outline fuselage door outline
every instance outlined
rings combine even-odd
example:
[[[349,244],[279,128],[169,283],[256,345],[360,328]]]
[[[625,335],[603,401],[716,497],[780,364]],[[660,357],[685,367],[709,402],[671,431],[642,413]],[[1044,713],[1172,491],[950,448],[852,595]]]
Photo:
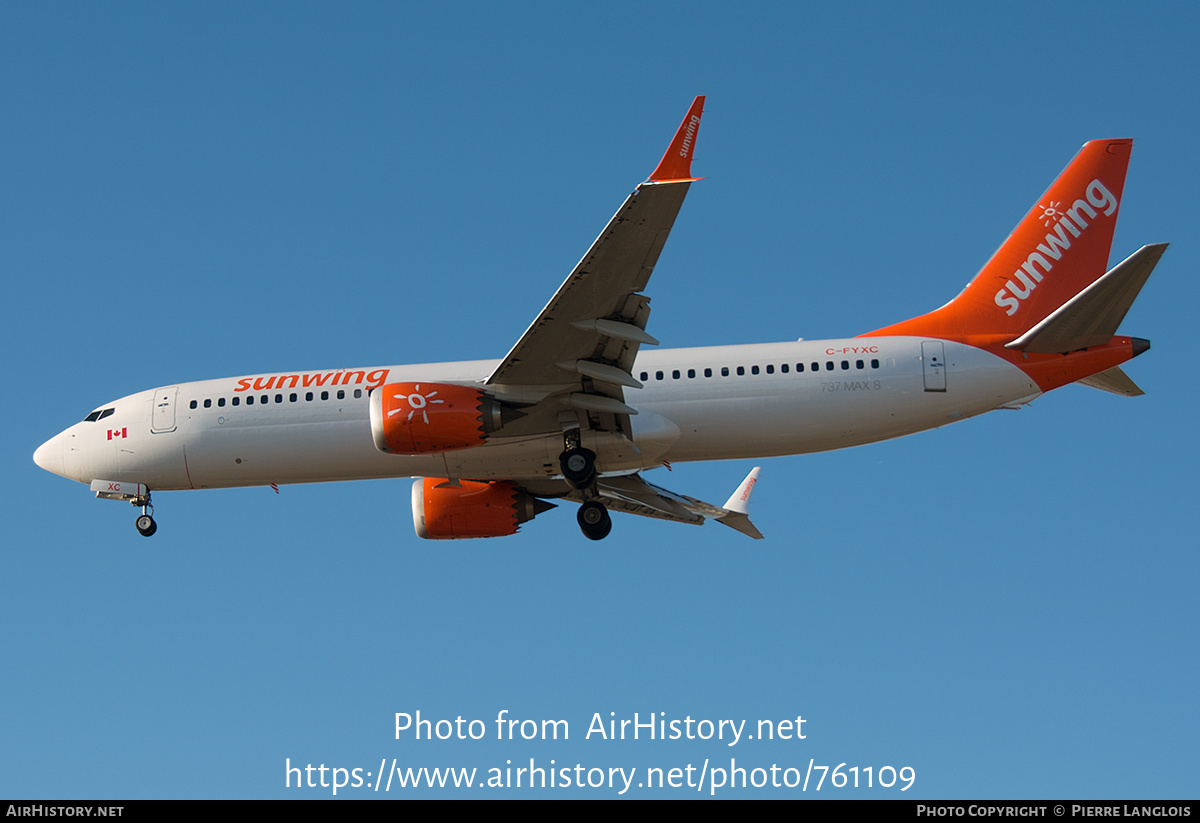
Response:
[[[924,381],[924,391],[929,392],[943,392],[947,391],[944,345],[943,341],[922,341],[922,366]]]
[[[168,433],[176,430],[175,411],[177,396],[179,390],[177,386],[157,389],[154,395],[150,433]]]

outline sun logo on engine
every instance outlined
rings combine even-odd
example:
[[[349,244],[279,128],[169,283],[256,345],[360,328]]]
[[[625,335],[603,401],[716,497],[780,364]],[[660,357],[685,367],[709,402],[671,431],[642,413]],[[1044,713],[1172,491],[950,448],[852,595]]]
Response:
[[[420,384],[414,386],[415,391],[409,395],[399,394],[393,395],[394,399],[405,399],[410,410],[406,419],[409,423],[419,411],[424,423],[428,425],[429,421],[426,406],[433,404],[441,404],[446,401],[440,399],[434,400],[439,392],[433,391],[426,395],[421,395]],[[404,407],[392,409],[388,413],[388,417],[404,412]]]

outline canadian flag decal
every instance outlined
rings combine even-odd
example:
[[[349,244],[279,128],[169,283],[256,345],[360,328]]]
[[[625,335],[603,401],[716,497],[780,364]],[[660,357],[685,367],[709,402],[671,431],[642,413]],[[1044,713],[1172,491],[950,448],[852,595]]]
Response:
[[[123,428],[118,430],[109,429],[107,433],[107,439],[109,440],[127,438],[127,428]]]

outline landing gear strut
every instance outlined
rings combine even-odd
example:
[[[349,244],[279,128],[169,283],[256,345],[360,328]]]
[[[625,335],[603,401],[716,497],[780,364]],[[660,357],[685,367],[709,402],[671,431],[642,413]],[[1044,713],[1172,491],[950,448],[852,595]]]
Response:
[[[149,537],[156,533],[157,525],[153,517],[153,507],[151,503],[150,495],[148,492],[145,497],[131,500],[133,505],[142,507],[142,514],[138,516],[135,522],[135,526],[140,534],[145,537]]]
[[[611,517],[604,506],[595,500],[589,500],[582,504],[577,514],[578,525],[586,538],[593,540],[601,540],[610,533],[612,525]]]
[[[591,540],[601,540],[610,533],[612,526],[611,518],[605,506],[595,499],[598,495],[595,485],[597,476],[596,455],[592,450],[582,447],[579,427],[573,426],[564,429],[564,449],[559,458],[560,466],[563,477],[572,488],[581,492],[585,499],[577,513],[578,524],[585,537]]]

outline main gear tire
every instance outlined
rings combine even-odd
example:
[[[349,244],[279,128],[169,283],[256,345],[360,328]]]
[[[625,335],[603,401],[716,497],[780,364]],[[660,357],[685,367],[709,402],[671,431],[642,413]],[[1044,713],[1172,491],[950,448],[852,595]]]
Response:
[[[572,487],[576,489],[588,488],[596,478],[596,454],[588,449],[576,447],[565,451],[560,456],[560,466],[563,476]]]
[[[607,510],[601,503],[594,501],[586,501],[580,508],[577,514],[578,523],[584,536],[592,540],[600,540],[604,538],[610,533],[612,526],[611,517]]]

